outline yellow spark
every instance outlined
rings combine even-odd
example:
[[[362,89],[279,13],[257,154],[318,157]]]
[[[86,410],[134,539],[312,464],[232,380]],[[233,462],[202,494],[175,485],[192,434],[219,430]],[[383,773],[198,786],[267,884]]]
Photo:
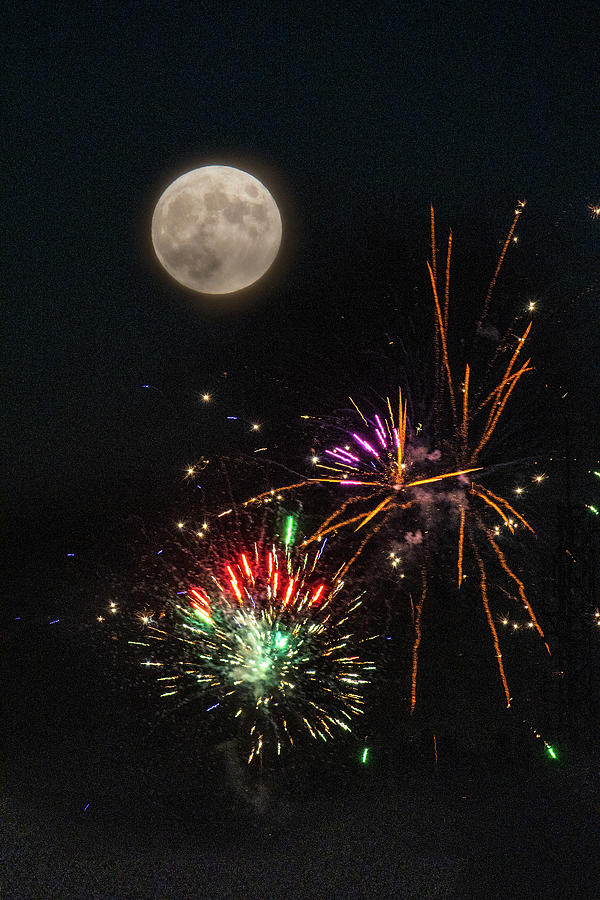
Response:
[[[361,417],[364,423],[368,424],[366,419],[365,417],[351,396],[349,399]]]

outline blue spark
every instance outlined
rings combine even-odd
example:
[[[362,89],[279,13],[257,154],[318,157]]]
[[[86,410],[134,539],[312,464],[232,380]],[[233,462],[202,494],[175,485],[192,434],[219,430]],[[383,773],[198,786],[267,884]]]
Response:
[[[323,552],[325,545],[327,542],[327,537],[325,537],[322,543],[319,553],[317,557],[316,562],[320,559],[321,555]]]

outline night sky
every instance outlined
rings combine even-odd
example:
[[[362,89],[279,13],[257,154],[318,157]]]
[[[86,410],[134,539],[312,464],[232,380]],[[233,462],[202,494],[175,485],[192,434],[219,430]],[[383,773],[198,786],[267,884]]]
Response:
[[[3,211],[5,463],[9,509],[20,532],[60,534],[67,512],[88,517],[100,496],[135,507],[135,497],[170,487],[191,456],[256,446],[249,437],[225,431],[224,416],[233,411],[264,423],[265,440],[272,446],[282,422],[297,424],[299,411],[340,407],[349,383],[364,391],[355,355],[362,348],[377,353],[390,334],[418,347],[423,305],[429,302],[426,274],[429,202],[435,204],[442,237],[454,226],[457,281],[481,298],[518,199],[529,201],[519,229],[520,242],[505,266],[511,302],[534,296],[540,304],[537,368],[569,388],[577,409],[593,415],[598,385],[598,255],[600,228],[586,208],[599,201],[596,3],[545,4],[489,3],[438,4],[355,3],[343,10],[257,3],[242,9],[229,4],[110,3],[17,11],[5,63],[9,75],[5,122],[9,154]],[[151,250],[150,221],[156,199],[173,177],[207,162],[238,165],[265,181],[283,212],[284,236],[280,257],[266,277],[247,292],[252,304],[234,316],[208,316],[162,271]],[[205,389],[216,395],[214,411],[202,409],[197,397]],[[298,432],[298,444],[310,445],[310,434]]]

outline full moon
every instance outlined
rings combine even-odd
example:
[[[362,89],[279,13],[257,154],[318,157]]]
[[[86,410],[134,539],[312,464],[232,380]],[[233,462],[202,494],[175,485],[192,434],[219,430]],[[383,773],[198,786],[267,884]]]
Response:
[[[240,290],[256,282],[270,267],[278,253],[282,234],[282,224],[278,208],[271,194],[257,178],[239,169],[226,166],[212,165],[193,170],[179,177],[168,186],[158,200],[152,219],[152,240],[155,252],[161,264],[177,282],[197,292],[209,294],[226,294]]]

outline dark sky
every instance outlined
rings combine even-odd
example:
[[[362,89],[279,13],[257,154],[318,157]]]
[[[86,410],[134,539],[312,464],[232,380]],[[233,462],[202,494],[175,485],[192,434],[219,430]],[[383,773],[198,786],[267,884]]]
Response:
[[[239,4],[106,2],[101,4],[16,4],[5,62],[9,76],[4,121],[8,152],[2,225],[6,247],[2,276],[5,311],[4,388],[8,440],[4,449],[10,511],[54,528],[54,510],[69,504],[79,514],[103,495],[119,497],[124,485],[148,495],[175,476],[190,457],[228,444],[222,420],[232,409],[251,421],[278,422],[289,390],[291,417],[303,401],[313,407],[339,403],[349,372],[360,385],[352,348],[415,322],[414,304],[427,295],[425,262],[429,201],[434,201],[442,227],[455,226],[458,265],[470,266],[472,282],[483,289],[518,199],[528,199],[518,248],[507,263],[508,283],[541,299],[542,362],[576,394],[575,410],[592,412],[598,385],[598,271],[600,223],[591,220],[586,206],[600,202],[598,150],[600,96],[597,39],[600,16],[597,3],[463,3]],[[173,177],[204,163],[236,164],[263,179],[282,209],[285,233],[281,257],[266,278],[250,291],[253,306],[232,317],[213,318],[197,310],[154,261],[149,234],[151,212],[159,194]],[[219,399],[210,415],[195,398],[207,388]],[[237,434],[236,441],[252,450],[255,438]]]

